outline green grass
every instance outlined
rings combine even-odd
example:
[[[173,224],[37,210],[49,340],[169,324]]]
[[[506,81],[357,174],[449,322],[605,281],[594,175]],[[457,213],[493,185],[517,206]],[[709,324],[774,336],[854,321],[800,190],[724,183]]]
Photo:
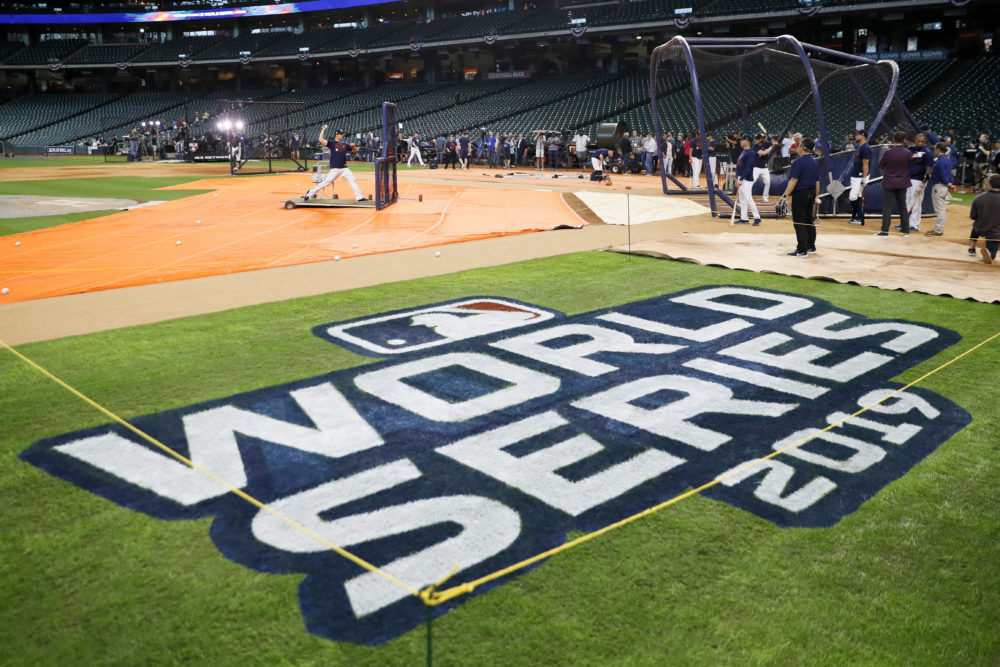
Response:
[[[995,388],[1000,386],[1000,340],[934,375],[921,384],[955,401],[974,415],[972,424],[833,528],[784,530],[732,506],[697,496],[550,560],[537,569],[470,601],[435,622],[435,662],[440,665],[658,665],[671,664],[996,665],[1000,657],[1000,431]],[[421,627],[377,648],[332,643],[306,634],[295,596],[300,577],[257,574],[221,556],[208,536],[210,520],[165,522],[132,512],[48,475],[15,457],[33,441],[109,421],[4,351],[0,351],[0,642],[0,661],[10,664],[423,665],[426,635]],[[963,341],[900,378],[909,381],[1000,330],[996,305],[603,253],[584,253],[301,299],[30,345],[20,350],[102,404],[129,418],[370,362],[311,335],[313,325],[470,295],[489,294],[532,302],[572,314],[703,285],[736,283],[810,295],[870,316],[935,323],[961,332]]]
[[[161,188],[197,181],[204,177],[166,177],[152,178],[137,176],[118,176],[114,178],[86,178],[50,180],[9,181],[0,183],[0,195],[29,195],[61,197],[114,198],[142,201],[161,200],[174,200],[207,192],[201,189],[179,190],[161,190]],[[0,236],[30,231],[103,216],[118,212],[113,210],[92,212],[0,219]]]
[[[91,156],[85,155],[73,155],[71,156],[20,156],[15,159],[0,158],[0,168],[19,168],[65,166],[96,165],[105,163],[104,156],[98,155]]]
[[[203,179],[204,176],[172,177],[117,176],[113,178],[70,178],[54,180],[33,180],[0,182],[0,195],[24,195],[131,199],[139,201],[162,200],[174,200],[209,191],[207,190],[161,190],[160,188],[179,185]]]
[[[104,216],[119,212],[112,210],[45,216],[38,216],[14,218],[0,218],[0,237],[20,233],[57,226],[70,223]]]

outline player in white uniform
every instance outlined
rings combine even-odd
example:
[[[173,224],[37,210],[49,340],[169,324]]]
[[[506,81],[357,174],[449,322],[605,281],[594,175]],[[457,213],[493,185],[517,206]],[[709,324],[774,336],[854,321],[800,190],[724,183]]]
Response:
[[[416,158],[422,168],[424,165],[421,152],[419,145],[419,133],[416,132],[406,140],[409,146],[409,158],[407,164],[408,167],[410,167],[414,158]]]

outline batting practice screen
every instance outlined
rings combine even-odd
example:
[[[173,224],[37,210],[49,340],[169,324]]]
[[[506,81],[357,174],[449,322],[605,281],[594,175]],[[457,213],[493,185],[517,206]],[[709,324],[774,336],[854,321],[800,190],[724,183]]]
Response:
[[[394,103],[384,102],[382,106],[382,128],[383,132],[382,155],[375,162],[375,195],[376,209],[381,210],[396,202],[398,198],[397,178],[396,173],[398,134],[397,107]]]

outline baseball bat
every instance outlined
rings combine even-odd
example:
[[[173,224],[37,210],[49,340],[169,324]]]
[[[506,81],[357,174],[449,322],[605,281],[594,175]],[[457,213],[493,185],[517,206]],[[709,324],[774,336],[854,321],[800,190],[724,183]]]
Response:
[[[765,134],[769,134],[768,133],[766,129],[760,121],[759,122],[758,120],[757,125],[761,131]]]
[[[732,206],[732,211],[731,215],[730,226],[734,226],[735,222],[736,210],[738,202],[738,193],[733,199]]]

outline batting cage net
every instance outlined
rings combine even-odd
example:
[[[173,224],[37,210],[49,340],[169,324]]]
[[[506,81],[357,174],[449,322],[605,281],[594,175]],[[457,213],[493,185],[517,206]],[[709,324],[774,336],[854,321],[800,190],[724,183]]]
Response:
[[[375,160],[375,193],[376,209],[381,210],[396,202],[398,198],[397,178],[396,174],[398,137],[399,124],[397,118],[397,105],[390,102],[383,102],[382,109],[382,135],[383,139],[381,156]]]
[[[214,128],[221,143],[229,153],[231,174],[280,173],[307,171],[310,152],[303,146],[305,129],[305,103],[249,100],[221,100],[225,105],[223,111],[217,117]]]
[[[788,35],[770,38],[686,38],[678,36],[653,50],[650,63],[651,120],[658,137],[663,132],[697,132],[703,137],[710,133],[717,146],[718,177],[732,171],[728,165],[738,153],[734,143],[742,135],[763,135],[777,143],[769,163],[770,193],[780,195],[784,188],[789,160],[781,157],[780,142],[789,133],[815,139],[823,176],[821,185],[826,193],[822,211],[831,214],[843,196],[839,183],[846,177],[853,155],[852,139],[857,128],[868,131],[872,145],[886,143],[894,130],[916,131],[915,123],[897,94],[899,71],[894,61],[875,61],[800,42],[796,38]],[[706,188],[714,215],[718,198],[730,206],[730,197],[717,187],[717,179],[708,179]],[[663,193],[690,193],[683,183],[669,175],[662,174]],[[753,193],[762,195],[765,185],[759,178]],[[869,209],[879,209],[879,202],[869,202]]]

